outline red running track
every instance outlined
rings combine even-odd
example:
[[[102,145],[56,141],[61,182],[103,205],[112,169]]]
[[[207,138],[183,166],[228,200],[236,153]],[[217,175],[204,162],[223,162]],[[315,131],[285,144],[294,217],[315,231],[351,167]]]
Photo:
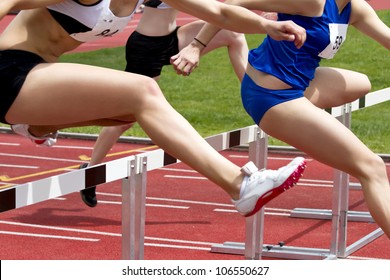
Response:
[[[145,242],[145,259],[191,259],[195,260],[218,259],[243,259],[242,255],[219,254],[210,252],[211,244],[220,244],[226,241],[244,242],[245,238],[245,223],[243,218],[234,211],[229,198],[222,190],[180,162],[148,173]],[[62,197],[0,214],[0,259],[101,259],[108,260],[121,258],[121,181],[98,186],[99,205],[95,208],[89,208],[82,203],[78,193],[73,193]],[[331,222],[326,220],[295,218],[288,216],[293,208],[331,209],[333,170],[308,158],[308,166],[304,176],[296,187],[283,194],[269,203],[266,208],[264,242],[268,244],[277,244],[282,240],[286,246],[291,246],[328,249],[330,245]],[[94,141],[66,139],[61,138],[53,148],[36,147],[28,140],[12,134],[0,134],[0,144],[3,150],[0,154],[1,182],[3,186],[28,182],[73,170],[83,161],[88,160]],[[350,258],[370,258],[390,259],[390,241],[383,236],[353,254]],[[118,143],[111,152],[107,161],[156,148],[152,146]],[[374,224],[359,222],[348,222],[348,241],[350,245],[378,227]],[[367,211],[361,190],[350,190],[350,211]],[[268,168],[276,168],[287,163],[294,155],[285,154],[270,154],[268,161]],[[247,161],[248,153],[244,151],[226,151],[221,154],[241,166]],[[387,169],[390,175],[389,163]]]

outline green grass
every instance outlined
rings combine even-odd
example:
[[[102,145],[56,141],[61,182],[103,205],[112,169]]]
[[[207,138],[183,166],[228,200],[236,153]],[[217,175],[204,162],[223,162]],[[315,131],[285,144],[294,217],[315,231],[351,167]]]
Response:
[[[204,137],[254,124],[242,107],[238,80],[234,74],[227,55],[226,49],[219,49],[202,58],[199,68],[189,77],[178,76],[170,66],[165,67],[159,84],[168,100],[199,132]],[[372,81],[373,91],[390,87],[390,57],[389,52],[377,43],[357,32],[354,28],[349,28],[347,39],[340,51],[334,59],[322,62],[322,66],[330,66],[350,69],[367,74]],[[354,112],[352,116],[352,129],[355,134],[374,151],[378,153],[390,153],[389,141],[390,137],[390,101]],[[117,69],[124,69],[125,63],[123,47],[114,48],[84,53],[69,54],[62,56],[62,61],[83,63]],[[247,40],[250,48],[256,47],[263,39],[264,35],[248,35]],[[100,128],[95,127],[69,129],[66,131],[98,134]],[[140,127],[137,126],[124,134],[139,137],[147,137]],[[379,11],[379,16],[390,26],[390,11]],[[284,145],[284,143],[270,138],[270,145]]]

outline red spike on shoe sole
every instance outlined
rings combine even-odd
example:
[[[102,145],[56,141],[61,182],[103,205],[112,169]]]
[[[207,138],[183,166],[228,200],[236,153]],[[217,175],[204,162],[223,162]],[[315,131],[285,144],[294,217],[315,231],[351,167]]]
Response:
[[[245,217],[249,217],[255,214],[267,203],[282,193],[296,185],[303,173],[306,167],[306,161],[302,161],[300,164],[290,176],[278,187],[269,191],[259,198],[256,204],[254,209],[252,211],[245,215]]]

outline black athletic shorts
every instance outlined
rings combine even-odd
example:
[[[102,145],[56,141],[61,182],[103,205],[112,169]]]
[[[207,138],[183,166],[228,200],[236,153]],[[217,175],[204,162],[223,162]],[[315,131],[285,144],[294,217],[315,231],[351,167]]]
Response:
[[[164,65],[170,65],[170,57],[178,53],[179,52],[177,30],[181,27],[177,27],[171,34],[164,36],[146,36],[135,31],[130,35],[126,44],[126,61],[127,63],[125,71],[145,75],[153,78],[160,75]]]
[[[0,87],[1,85],[0,94],[0,122],[10,124],[5,120],[5,116],[12,105],[18,94],[24,82],[29,71],[33,68],[38,64],[45,62],[41,57],[33,53],[25,51],[19,50],[4,50],[0,52]]]

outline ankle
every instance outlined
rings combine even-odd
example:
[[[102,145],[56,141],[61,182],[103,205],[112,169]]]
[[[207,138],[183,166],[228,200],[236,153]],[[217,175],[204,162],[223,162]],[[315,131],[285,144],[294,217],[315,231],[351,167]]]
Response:
[[[243,174],[239,174],[241,175],[239,176],[234,184],[235,187],[230,194],[231,198],[234,200],[239,200],[242,196],[243,192],[245,191],[245,187],[247,183],[248,177]]]

